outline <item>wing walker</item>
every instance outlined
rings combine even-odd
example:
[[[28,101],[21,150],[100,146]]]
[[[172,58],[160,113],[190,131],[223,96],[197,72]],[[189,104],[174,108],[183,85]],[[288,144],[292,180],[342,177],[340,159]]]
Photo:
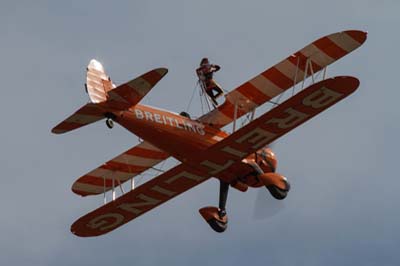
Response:
[[[287,178],[277,172],[277,158],[269,146],[274,141],[349,95],[359,87],[358,78],[347,76],[326,77],[326,67],[351,52],[363,44],[368,36],[366,32],[355,30],[349,30],[328,35],[317,40],[224,95],[225,101],[219,106],[215,99],[223,94],[222,88],[214,81],[212,75],[220,67],[211,64],[205,58],[197,71],[202,88],[213,101],[214,109],[196,119],[176,113],[141,104],[141,100],[167,73],[167,68],[157,68],[119,86],[114,85],[101,64],[95,60],[91,60],[87,69],[86,88],[90,101],[65,120],[52,129],[52,133],[61,134],[104,119],[108,127],[112,128],[115,121],[144,141],[77,179],[72,186],[72,191],[81,196],[104,195],[104,205],[78,219],[71,227],[72,233],[78,236],[87,237],[103,235],[138,217],[171,199],[211,178],[216,178],[220,181],[219,200],[218,207],[211,206],[202,208],[198,211],[204,219],[216,232],[222,232],[226,230],[228,222],[226,207],[229,187],[245,192],[250,188],[265,187],[275,199],[283,200],[291,189]],[[171,156],[178,160],[179,164],[136,188],[134,179]],[[254,120],[255,109],[295,86],[301,86],[302,90]],[[245,115],[251,115],[251,122],[236,130],[237,120]],[[233,131],[231,135],[222,129],[233,122]],[[107,203],[106,194],[109,190],[113,199]],[[129,186],[124,182],[130,182],[128,191],[124,191],[123,186]],[[120,196],[116,197],[116,191],[119,187],[121,191]],[[304,86],[306,80],[312,84],[307,87]]]

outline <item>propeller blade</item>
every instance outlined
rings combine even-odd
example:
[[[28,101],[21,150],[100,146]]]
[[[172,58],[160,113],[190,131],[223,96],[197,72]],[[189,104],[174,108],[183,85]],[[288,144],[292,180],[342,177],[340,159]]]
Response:
[[[283,200],[277,200],[271,196],[268,190],[264,187],[263,187],[258,188],[258,189],[254,207],[254,219],[258,220],[262,220],[270,218],[274,216],[280,212],[285,208],[285,201]]]

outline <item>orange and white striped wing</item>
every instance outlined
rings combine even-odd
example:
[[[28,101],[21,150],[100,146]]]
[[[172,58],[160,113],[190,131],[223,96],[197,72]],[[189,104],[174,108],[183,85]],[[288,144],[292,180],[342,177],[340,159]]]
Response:
[[[52,129],[52,133],[61,134],[81,127],[95,122],[100,120],[104,118],[104,111],[100,109],[97,105],[92,103],[88,103],[82,107],[77,111],[69,117],[60,123]]]
[[[72,191],[77,194],[82,196],[95,195],[100,194],[111,189],[113,180],[114,178],[115,186],[117,186],[130,179],[147,170],[153,166],[168,158],[168,154],[147,142],[143,142],[121,154],[76,180],[72,187]]]
[[[211,124],[220,128],[230,123],[234,120],[234,116],[235,102],[237,106],[237,118],[251,111],[298,83],[303,81],[304,77],[309,77],[312,73],[316,73],[324,68],[362,45],[365,41],[367,36],[366,32],[354,30],[350,30],[332,34],[321,38],[288,57],[274,66],[248,81],[226,95],[226,101],[220,106],[199,119],[201,122]]]
[[[181,164],[154,178],[131,191],[126,193],[120,197],[85,215],[78,219],[71,227],[71,232],[76,235],[82,237],[92,237],[105,234],[123,225],[162,204],[209,179],[209,176],[200,173],[188,166]]]
[[[205,167],[204,171],[207,171],[217,177],[230,182],[234,180],[238,177],[238,173],[242,173],[247,171],[247,167],[242,164],[242,159],[249,155],[266,146],[317,115],[345,98],[354,92],[359,87],[359,81],[357,78],[348,76],[340,76],[331,78],[315,83],[259,117],[209,148],[203,158],[199,158],[199,164]]]
[[[116,88],[109,91],[108,94],[107,106],[120,110],[124,110],[133,106],[137,104],[168,72],[167,68],[159,68],[150,71],[126,83],[121,85]]]

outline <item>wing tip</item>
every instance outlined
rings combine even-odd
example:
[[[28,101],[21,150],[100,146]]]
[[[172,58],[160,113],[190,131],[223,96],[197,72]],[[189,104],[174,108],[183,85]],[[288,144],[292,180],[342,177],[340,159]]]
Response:
[[[88,196],[89,195],[96,195],[96,194],[83,191],[75,188],[74,185],[71,187],[71,191],[79,196],[84,197]]]
[[[329,84],[336,84],[333,86],[340,86],[343,91],[344,93],[345,91],[347,95],[349,95],[356,91],[358,88],[360,84],[360,82],[358,78],[351,76],[336,76],[334,77],[333,77],[328,80],[320,81],[322,82],[326,82]]]
[[[160,67],[162,68],[157,68],[153,70],[156,71],[159,75],[160,73],[161,77],[165,76],[168,72],[168,69],[164,67]]]
[[[362,44],[366,41],[368,33],[367,31],[357,30],[347,30],[343,32],[347,34],[351,37],[361,45]]]
[[[51,133],[56,134],[61,134],[66,132],[67,131],[58,128],[58,126],[54,127],[52,130],[51,128]]]

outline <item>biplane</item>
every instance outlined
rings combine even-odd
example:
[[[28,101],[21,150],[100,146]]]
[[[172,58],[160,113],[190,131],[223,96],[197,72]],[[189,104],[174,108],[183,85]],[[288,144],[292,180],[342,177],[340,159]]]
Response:
[[[104,119],[108,127],[112,128],[114,121],[142,139],[140,143],[77,179],[72,186],[72,191],[81,196],[99,195],[108,192],[112,193],[112,200],[80,218],[71,227],[71,232],[77,236],[88,237],[103,235],[123,225],[173,198],[211,178],[217,178],[220,182],[218,207],[209,206],[199,209],[202,218],[217,232],[225,232],[228,222],[226,205],[229,187],[245,192],[250,188],[266,188],[275,199],[282,200],[287,196],[290,186],[287,178],[277,172],[277,159],[269,145],[282,136],[346,97],[355,91],[359,85],[358,79],[350,76],[325,77],[327,66],[351,52],[364,43],[367,37],[366,31],[350,30],[328,35],[315,41],[226,94],[224,102],[196,119],[191,119],[188,115],[172,112],[141,104],[141,100],[167,73],[167,68],[157,68],[119,86],[114,85],[101,64],[95,60],[91,60],[87,68],[86,90],[89,95],[90,101],[65,120],[52,129],[52,133],[61,134]],[[135,188],[134,178],[171,156],[179,161],[178,165]],[[304,83],[306,79],[311,82],[308,86],[258,117],[254,118],[255,109],[291,88]],[[235,128],[236,120],[250,113],[252,117],[251,121],[239,129]],[[114,190],[126,182],[131,182],[130,188],[117,198]],[[223,128],[233,122],[234,130],[230,135]],[[316,80],[317,74],[321,74],[321,80]]]

